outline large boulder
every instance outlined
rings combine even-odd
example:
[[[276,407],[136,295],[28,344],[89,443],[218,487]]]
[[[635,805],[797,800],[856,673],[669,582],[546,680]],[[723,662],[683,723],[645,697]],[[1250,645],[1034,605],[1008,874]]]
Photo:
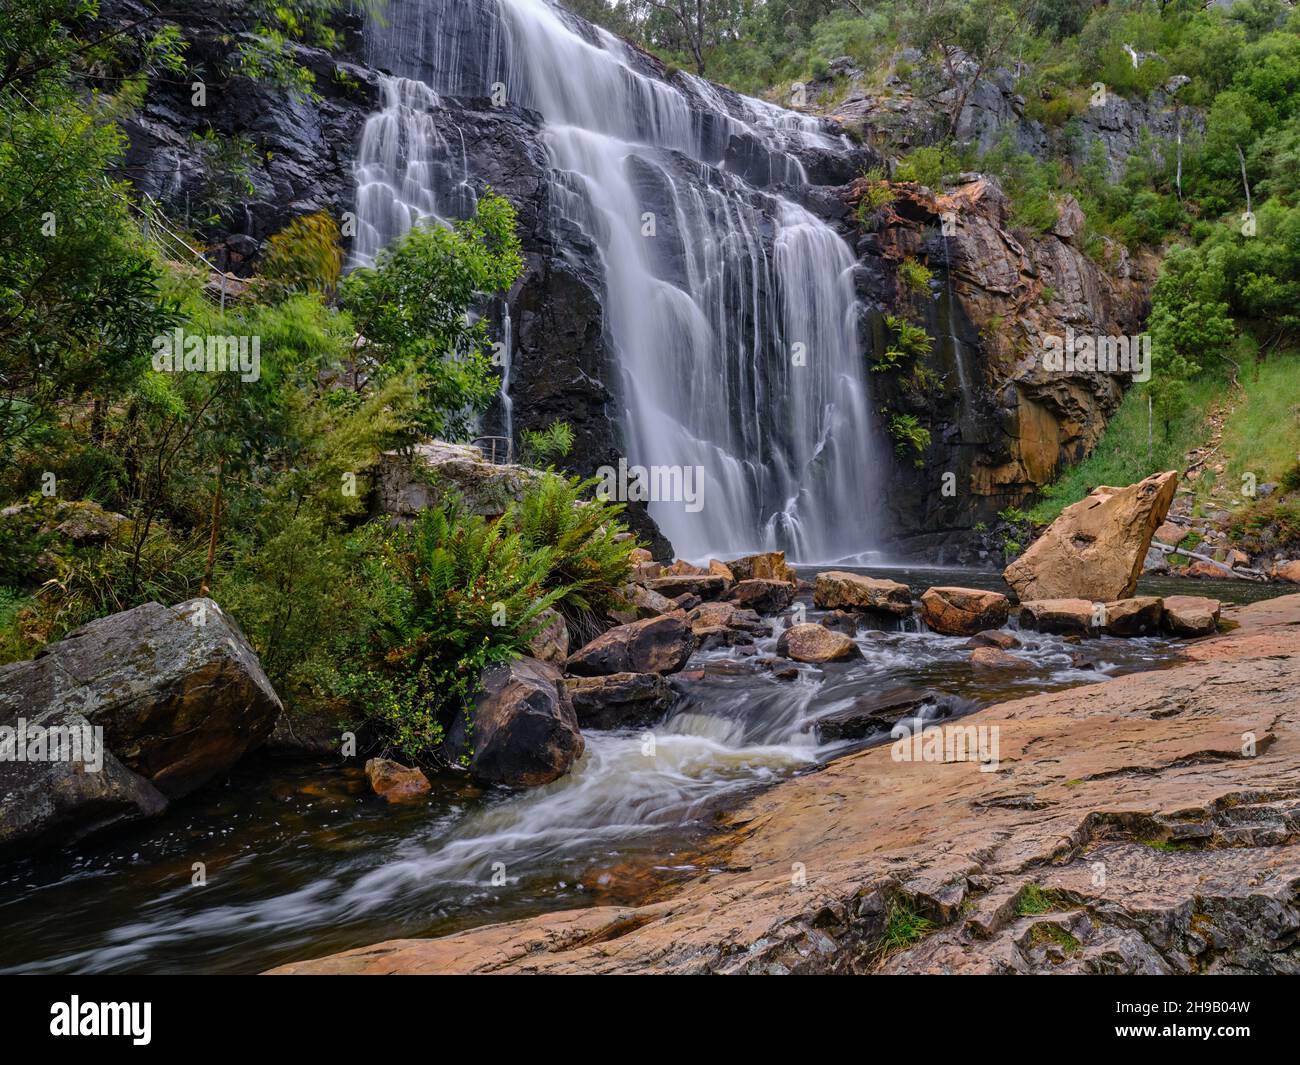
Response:
[[[816,574],[813,593],[814,605],[826,610],[843,609],[906,616],[912,613],[911,591],[907,585],[893,580],[874,578],[843,571],[827,571]]]
[[[0,725],[22,716],[29,720],[54,709],[77,714],[104,731],[105,742],[119,760],[171,799],[185,795],[230,769],[245,753],[261,745],[270,735],[282,706],[245,637],[214,601],[201,597],[170,608],[153,602],[90,622],[42,650],[34,659],[0,667]]]
[[[1153,535],[1165,518],[1177,487],[1178,473],[1169,470],[1124,488],[1098,487],[1086,498],[1066,508],[1028,550],[1005,570],[1004,577],[1022,601],[1086,597],[1093,600],[1112,601],[1132,596]]]
[[[778,654],[799,661],[809,663],[820,663],[843,660],[861,656],[861,651],[848,635],[828,629],[820,624],[806,623],[792,626],[781,633],[776,648]]]
[[[183,796],[229,770],[244,754],[266,742],[283,708],[241,631],[211,599],[196,599],[171,608],[152,603],[93,621],[44,649],[33,659],[0,667],[0,744],[18,744],[20,735],[60,736],[60,755],[20,762],[0,756],[0,843],[50,843],[82,837],[100,829],[160,813],[170,799]]]
[[[614,627],[570,656],[566,664],[567,673],[582,676],[612,675],[618,673],[673,673],[682,669],[697,645],[695,637],[688,622],[681,615],[669,614]]]
[[[749,578],[738,582],[731,588],[728,599],[739,607],[751,610],[759,614],[769,614],[778,613],[788,608],[795,599],[797,587],[794,583],[778,580],[759,578]]]
[[[1093,603],[1087,599],[1064,598],[1028,601],[1020,604],[1019,622],[1022,628],[1048,633],[1072,635],[1092,635],[1098,627],[1098,613]]]
[[[93,728],[82,716],[54,711],[26,719],[26,730],[20,733],[13,722],[0,727],[0,847],[64,845],[108,828],[159,815],[168,806],[167,798],[145,779],[127,768],[101,745],[96,749]],[[16,761],[18,749],[29,745],[35,727],[43,730],[60,729],[60,739],[77,735],[82,756],[39,761]],[[47,743],[50,734],[42,731]]]
[[[553,665],[525,657],[485,668],[480,680],[480,690],[467,714],[458,714],[448,731],[444,751],[452,761],[465,765],[473,778],[483,783],[519,787],[544,786],[565,774],[586,749],[571,699],[562,682],[561,673]]]
[[[618,673],[613,675],[590,677],[566,677],[562,683],[570,696],[579,723],[583,728],[608,729],[650,724],[660,719],[673,703],[676,694],[662,675],[654,673]]]
[[[797,582],[797,576],[793,568],[786,563],[784,551],[772,551],[743,557],[727,562],[726,566],[735,581],[755,579],[777,580],[792,583]]]
[[[1216,632],[1221,609],[1221,603],[1215,599],[1192,596],[1170,596],[1163,599],[1163,626],[1171,633],[1178,636],[1199,636],[1210,635]]]
[[[376,477],[375,510],[395,521],[408,521],[421,511],[455,499],[471,513],[491,518],[501,514],[543,475],[530,467],[492,463],[475,447],[434,440],[414,445],[410,452],[394,451],[381,455]]]
[[[941,634],[955,636],[971,636],[984,630],[1000,628],[1007,623],[1010,607],[1007,597],[997,592],[957,587],[934,587],[927,590],[921,598],[923,620],[930,629]]]
[[[1103,630],[1108,635],[1128,637],[1153,634],[1159,631],[1163,614],[1163,599],[1149,596],[1124,599],[1106,603]]]

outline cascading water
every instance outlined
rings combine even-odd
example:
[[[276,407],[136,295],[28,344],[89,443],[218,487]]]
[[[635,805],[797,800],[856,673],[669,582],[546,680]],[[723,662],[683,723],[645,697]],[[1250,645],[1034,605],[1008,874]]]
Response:
[[[807,181],[797,149],[836,147],[818,121],[720,89],[686,73],[665,81],[645,58],[611,35],[579,22],[543,0],[396,0],[366,33],[370,62],[395,73],[385,87],[385,108],[368,122],[359,152],[355,262],[368,263],[377,250],[422,217],[455,217],[472,208],[472,188],[458,131],[440,122],[440,95],[505,99],[542,115],[541,135],[551,166],[549,201],[557,247],[575,225],[599,250],[607,337],[620,371],[621,422],[630,465],[696,471],[704,484],[699,506],[677,499],[653,500],[650,512],[681,555],[692,557],[783,547],[797,561],[829,561],[860,554],[874,543],[879,506],[877,466],[853,282],[854,258],[831,228],[777,188],[797,189]]]

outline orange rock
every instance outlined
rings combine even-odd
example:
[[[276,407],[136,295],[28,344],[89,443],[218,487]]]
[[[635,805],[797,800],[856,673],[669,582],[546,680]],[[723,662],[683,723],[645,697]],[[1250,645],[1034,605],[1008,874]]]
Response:
[[[862,610],[904,616],[910,615],[913,609],[910,588],[900,582],[841,571],[827,571],[816,574],[813,597],[815,606],[822,609]]]
[[[956,636],[970,636],[983,630],[1000,628],[1007,623],[1010,605],[1006,596],[996,592],[957,587],[935,587],[927,590],[921,598],[923,620],[930,629],[941,634]]]
[[[373,791],[390,803],[397,803],[417,800],[431,790],[431,785],[424,773],[417,768],[409,768],[389,759],[381,758],[370,758],[365,765],[365,773]]]
[[[1169,470],[1124,488],[1099,487],[1084,499],[1066,508],[1029,549],[1006,569],[1003,575],[1022,601],[1081,597],[1108,602],[1132,596],[1154,533],[1163,521],[1175,494],[1179,474]]]

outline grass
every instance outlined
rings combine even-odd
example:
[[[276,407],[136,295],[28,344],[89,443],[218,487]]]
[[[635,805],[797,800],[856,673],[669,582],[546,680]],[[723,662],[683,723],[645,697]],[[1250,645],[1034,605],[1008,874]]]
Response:
[[[1242,368],[1241,391],[1232,390],[1227,379],[1207,375],[1191,384],[1189,409],[1171,428],[1167,437],[1161,424],[1155,425],[1149,457],[1146,391],[1139,385],[1128,391],[1091,455],[1063,472],[1028,513],[1035,524],[1047,524],[1099,484],[1128,485],[1164,469],[1183,469],[1187,451],[1205,442],[1206,416],[1216,403],[1228,399],[1232,405],[1224,425],[1221,443],[1212,464],[1223,463],[1222,498],[1232,500],[1240,494],[1245,473],[1253,474],[1257,483],[1276,482],[1300,455],[1300,352],[1285,352]],[[1196,482],[1198,501],[1207,498],[1216,486],[1212,470]]]
[[[1022,890],[1016,900],[1016,915],[1021,916],[1036,916],[1050,911],[1058,907],[1061,901],[1058,894],[1052,890],[1044,889],[1035,883],[1028,883]]]
[[[1030,937],[1030,945],[1037,946],[1053,943],[1057,945],[1068,955],[1077,952],[1081,947],[1080,941],[1068,931],[1058,925],[1048,922],[1041,922],[1033,926]]]
[[[914,945],[935,929],[934,922],[918,913],[906,899],[897,897],[889,903],[884,931],[879,948],[879,956],[881,960],[899,951],[904,950]]]
[[[1288,352],[1244,368],[1242,383],[1249,400],[1235,407],[1225,426],[1222,449],[1226,457],[1224,476],[1226,490],[1235,495],[1240,493],[1244,474],[1252,474],[1259,484],[1278,480],[1286,469],[1295,463],[1300,449],[1300,352]]]

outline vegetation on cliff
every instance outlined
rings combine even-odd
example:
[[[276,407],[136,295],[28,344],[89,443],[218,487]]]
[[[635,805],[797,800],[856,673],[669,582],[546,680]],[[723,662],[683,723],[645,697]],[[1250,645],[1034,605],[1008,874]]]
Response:
[[[369,266],[342,276],[339,226],[321,214],[297,219],[270,242],[261,275],[226,298],[212,299],[214,275],[188,236],[110,177],[123,146],[118,124],[185,43],[171,26],[152,18],[142,53],[138,37],[95,26],[96,5],[82,0],[40,0],[14,15],[0,43],[0,312],[0,502],[11,504],[0,518],[0,662],[24,657],[88,620],[156,599],[169,604],[208,592],[241,624],[289,706],[329,707],[341,724],[362,725],[409,756],[428,759],[448,719],[471,696],[479,667],[521,651],[543,609],[554,604],[574,617],[615,605],[630,566],[616,507],[590,500],[590,486],[549,474],[495,522],[473,516],[450,502],[406,529],[390,530],[368,513],[369,477],[382,453],[431,434],[463,440],[500,387],[481,300],[510,288],[522,266],[514,209],[498,195],[483,195],[473,216],[453,226],[419,225]],[[313,2],[261,10],[256,55],[242,46],[228,76],[305,80],[287,60],[289,36],[329,44],[331,2]],[[117,91],[88,90],[88,75],[124,71]],[[558,429],[537,444],[543,453],[564,444]]]

